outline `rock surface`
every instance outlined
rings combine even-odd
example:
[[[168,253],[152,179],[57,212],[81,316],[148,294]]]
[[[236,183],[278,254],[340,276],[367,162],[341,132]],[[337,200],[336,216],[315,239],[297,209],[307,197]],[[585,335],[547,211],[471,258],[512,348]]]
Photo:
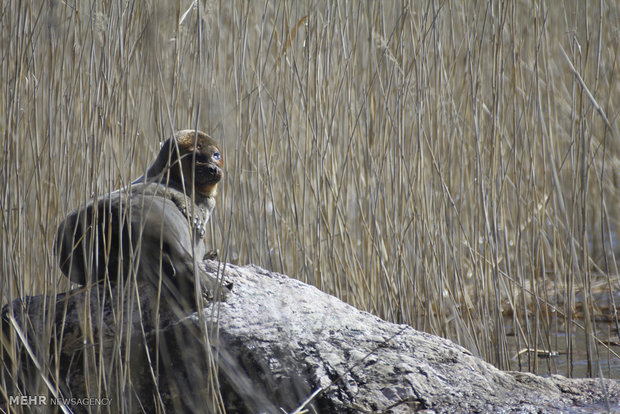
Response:
[[[202,312],[179,318],[172,312],[153,312],[150,304],[156,294],[147,288],[140,290],[140,310],[127,299],[123,305],[128,316],[126,326],[133,326],[132,341],[121,338],[113,308],[119,304],[101,302],[102,292],[90,291],[90,307],[97,301],[97,309],[103,309],[103,323],[91,325],[92,343],[81,338],[86,293],[84,289],[61,296],[54,302],[38,296],[11,303],[16,321],[21,326],[26,312],[33,321],[41,320],[43,303],[65,318],[60,369],[62,381],[60,388],[65,396],[93,395],[93,382],[74,361],[87,344],[96,346],[104,356],[131,349],[129,386],[121,379],[127,376],[110,374],[115,368],[106,369],[110,380],[104,389],[133,398],[112,398],[113,411],[148,412],[161,404],[171,412],[215,410],[218,404],[229,412],[293,412],[300,407],[318,413],[406,413],[423,410],[433,412],[620,412],[620,380],[570,379],[559,376],[545,378],[525,373],[501,371],[448,340],[417,331],[408,326],[390,323],[354,308],[335,298],[297,280],[253,266],[241,267],[225,264],[223,274],[232,287],[224,302],[212,302]],[[219,384],[206,383],[207,371],[219,366]],[[200,344],[201,333],[209,330],[214,353]],[[214,276],[222,273],[216,262],[205,261],[206,272]],[[14,329],[8,321],[9,307],[3,308],[3,335]],[[209,396],[214,387],[220,387],[222,399],[213,403]],[[159,355],[158,364],[153,364],[154,355]]]

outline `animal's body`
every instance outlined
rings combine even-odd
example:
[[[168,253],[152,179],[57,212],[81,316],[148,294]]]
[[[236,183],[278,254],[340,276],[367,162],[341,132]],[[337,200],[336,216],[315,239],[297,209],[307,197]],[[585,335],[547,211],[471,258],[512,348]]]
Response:
[[[112,284],[134,277],[160,283],[173,293],[191,297],[193,290],[195,263],[194,258],[201,261],[205,252],[203,240],[207,223],[214,208],[217,186],[223,175],[223,158],[216,142],[206,134],[199,131],[184,130],[164,142],[158,156],[145,175],[132,182],[130,186],[113,192],[71,212],[59,226],[55,247],[58,255],[62,272],[74,282],[80,284],[97,283],[106,279]]]

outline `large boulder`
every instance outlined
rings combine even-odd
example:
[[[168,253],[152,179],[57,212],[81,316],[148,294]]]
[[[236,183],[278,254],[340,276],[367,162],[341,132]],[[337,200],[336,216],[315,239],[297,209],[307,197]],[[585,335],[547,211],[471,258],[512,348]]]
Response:
[[[570,379],[560,376],[545,378],[526,373],[500,371],[451,341],[415,330],[409,326],[390,323],[353,307],[300,281],[250,265],[241,267],[206,260],[204,267],[209,275],[225,280],[226,290],[230,289],[224,301],[210,301],[200,313],[180,313],[157,306],[157,290],[147,286],[121,292],[110,289],[82,289],[52,298],[40,296],[17,300],[2,309],[4,343],[32,344],[29,351],[6,352],[1,356],[12,360],[4,365],[2,382],[8,385],[16,372],[30,372],[8,387],[8,395],[30,392],[34,388],[51,390],[64,398],[89,396],[106,397],[111,411],[149,412],[159,406],[173,412],[193,411],[262,412],[268,413],[302,411],[321,413],[407,413],[420,410],[439,412],[583,412],[620,411],[620,381],[605,379]],[[54,329],[52,345],[35,339],[52,324]],[[72,411],[81,411],[85,406],[68,405]],[[51,313],[56,316],[53,324],[45,317]],[[18,326],[24,333],[21,339],[16,333]],[[31,362],[38,355],[37,366]]]

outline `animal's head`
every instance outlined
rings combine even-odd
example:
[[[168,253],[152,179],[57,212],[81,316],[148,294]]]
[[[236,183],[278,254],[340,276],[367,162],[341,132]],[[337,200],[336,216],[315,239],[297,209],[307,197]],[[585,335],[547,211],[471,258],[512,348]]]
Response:
[[[206,196],[215,196],[217,191],[217,185],[221,180],[223,176],[224,159],[216,141],[204,132],[192,130],[183,130],[176,133],[174,137],[164,143],[163,151],[166,146],[171,151],[170,158],[170,165],[172,165],[171,178],[177,185],[184,185],[188,194],[193,184],[196,193]]]

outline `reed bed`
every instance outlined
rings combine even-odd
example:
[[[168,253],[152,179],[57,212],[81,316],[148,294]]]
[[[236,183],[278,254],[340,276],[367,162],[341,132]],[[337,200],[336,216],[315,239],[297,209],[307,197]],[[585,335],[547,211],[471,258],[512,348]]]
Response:
[[[135,2],[64,1],[24,2],[6,0],[0,10],[1,189],[1,303],[34,294],[54,294],[71,288],[57,266],[51,247],[57,226],[67,212],[140,176],[159,149],[159,142],[179,129],[196,128],[210,133],[222,144],[228,167],[211,227],[210,244],[220,250],[221,260],[242,264],[252,263],[293,276],[380,317],[454,340],[501,368],[575,376],[576,359],[586,361],[578,375],[620,377],[618,317],[616,309],[619,300],[620,136],[618,132],[620,13],[618,2],[540,1],[487,2],[395,1]]]

